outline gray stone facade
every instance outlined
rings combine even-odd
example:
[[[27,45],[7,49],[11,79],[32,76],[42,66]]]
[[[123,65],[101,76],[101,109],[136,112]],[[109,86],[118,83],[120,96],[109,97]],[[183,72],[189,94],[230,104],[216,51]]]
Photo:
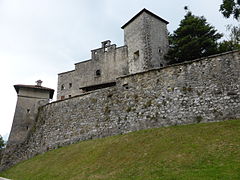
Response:
[[[9,146],[21,143],[26,140],[28,134],[30,130],[34,124],[38,113],[38,108],[49,103],[49,98],[50,100],[53,96],[54,90],[52,89],[46,88],[39,85],[34,86],[30,85],[17,85],[13,86],[15,87],[18,97],[12,126],[8,141],[8,146]]]
[[[235,51],[198,60],[168,67],[154,69],[117,78],[117,86],[94,91],[80,95],[61,101],[54,102],[45,106],[40,109],[36,123],[29,134],[28,138],[22,143],[7,149],[2,160],[2,168],[5,168],[43,152],[80,141],[126,133],[137,130],[167,126],[196,123],[219,121],[231,119],[240,118],[240,51]]]
[[[128,49],[129,57],[128,55],[129,71],[130,74],[144,71],[150,69],[159,67],[163,67],[167,64],[163,56],[167,53],[169,44],[168,43],[167,26],[168,22],[155,15],[148,11],[142,11],[122,27],[124,31],[124,42]]]
[[[110,40],[102,42],[102,47],[91,51],[91,59],[86,61],[80,62],[75,64],[75,69],[71,71],[58,74],[58,80],[57,99],[61,100],[81,94],[85,92],[115,85],[116,79],[121,76],[143,71],[154,68],[160,67],[164,67],[166,64],[164,57],[168,50],[167,25],[169,23],[158,16],[147,10],[143,9],[122,27],[124,31],[124,41],[125,45],[117,48],[115,44],[111,45]]]
[[[102,47],[98,49],[92,50],[92,59],[75,64],[75,70],[59,74],[58,79],[57,100],[64,99],[78,95],[84,93],[86,88],[95,85],[107,84],[108,83],[115,82],[117,77],[128,74],[128,67],[127,56],[128,54],[126,46],[120,47],[116,47],[116,44],[111,45],[109,40],[107,45],[103,43]]]

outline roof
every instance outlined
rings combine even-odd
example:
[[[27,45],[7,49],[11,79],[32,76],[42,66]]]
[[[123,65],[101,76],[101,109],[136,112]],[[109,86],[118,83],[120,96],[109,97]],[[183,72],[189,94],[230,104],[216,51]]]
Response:
[[[154,17],[167,24],[169,23],[169,22],[163,19],[155,14],[144,8],[145,9],[143,9],[131,19],[125,24],[121,27],[123,29],[129,24],[133,21],[140,15],[144,12],[145,12]]]
[[[54,89],[49,88],[41,86],[35,85],[30,85],[16,84],[18,85],[14,85],[14,87],[17,93],[18,93],[20,88],[36,89],[38,90],[49,91],[50,93],[50,99],[54,98],[53,97],[54,91]]]

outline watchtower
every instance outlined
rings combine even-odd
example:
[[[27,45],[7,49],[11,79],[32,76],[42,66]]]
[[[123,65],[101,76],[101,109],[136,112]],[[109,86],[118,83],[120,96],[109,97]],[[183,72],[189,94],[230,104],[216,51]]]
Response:
[[[128,56],[129,60],[128,61],[130,75],[132,73],[141,72],[153,68],[162,67],[166,65],[166,61],[164,59],[164,55],[167,53],[169,44],[168,42],[167,27],[168,22],[160,17],[151,12],[146,9],[143,9],[136,15],[124,25],[121,27],[124,31],[124,42],[126,46],[127,44],[128,50]]]
[[[53,97],[54,91],[55,90],[41,86],[42,81],[38,80],[37,82],[36,80],[37,85],[23,85],[19,84],[14,86],[18,96],[14,117],[12,126],[8,142],[8,145],[18,144],[24,141],[26,138],[29,131],[32,127],[35,121],[35,119],[38,113],[38,108],[48,103],[50,99],[54,98]]]

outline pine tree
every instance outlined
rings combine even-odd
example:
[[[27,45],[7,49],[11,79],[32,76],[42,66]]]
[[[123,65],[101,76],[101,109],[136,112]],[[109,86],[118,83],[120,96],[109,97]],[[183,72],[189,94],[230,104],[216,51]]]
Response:
[[[179,27],[174,33],[170,35],[169,39],[170,43],[170,48],[168,53],[166,57],[170,64],[175,63],[179,63],[181,62],[195,59],[214,54],[218,52],[218,45],[217,41],[224,35],[218,33],[214,27],[207,23],[206,19],[203,17],[194,16],[189,10],[184,18],[180,23]]]

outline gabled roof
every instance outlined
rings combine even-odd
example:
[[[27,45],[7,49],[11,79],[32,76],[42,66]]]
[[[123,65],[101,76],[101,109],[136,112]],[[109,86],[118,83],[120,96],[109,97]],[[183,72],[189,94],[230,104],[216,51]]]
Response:
[[[121,27],[123,29],[129,24],[133,21],[140,15],[144,12],[145,12],[154,17],[167,24],[169,23],[169,22],[163,19],[155,14],[144,8],[145,9],[143,9],[131,19]]]
[[[51,100],[53,98],[54,90],[54,89],[49,88],[41,86],[34,85],[30,85],[16,84],[18,85],[14,85],[14,87],[17,93],[18,93],[20,88],[35,89],[39,90],[48,91],[50,92],[50,96],[49,96]]]

